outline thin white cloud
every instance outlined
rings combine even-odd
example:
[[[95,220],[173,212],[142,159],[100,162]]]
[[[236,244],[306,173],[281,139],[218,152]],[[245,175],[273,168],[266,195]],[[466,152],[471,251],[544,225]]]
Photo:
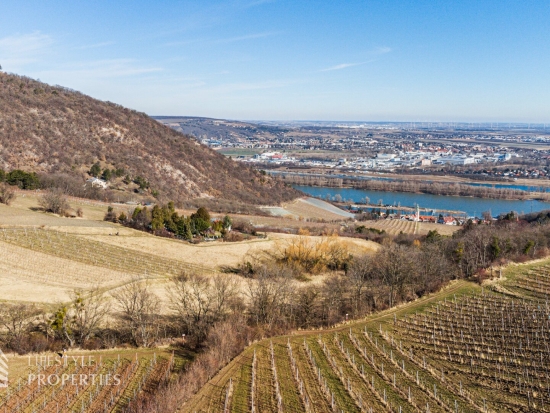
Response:
[[[223,44],[232,43],[249,40],[264,38],[276,35],[282,32],[263,32],[261,33],[256,33],[245,35],[226,38],[212,39],[192,39],[173,42],[165,43],[163,46],[169,47],[174,46],[182,46],[199,43],[208,44]]]
[[[5,54],[5,53],[21,55],[41,50],[49,46],[54,42],[51,36],[43,34],[39,32],[34,32],[33,33],[12,35],[0,39],[0,53]]]
[[[230,43],[248,40],[268,37],[271,36],[278,34],[278,32],[265,32],[263,33],[257,33],[246,35],[233,37],[222,39],[215,40],[214,43]]]
[[[107,42],[102,42],[94,44],[80,46],[75,49],[80,50],[94,49],[104,47],[115,44],[115,42],[113,41],[105,41]]]
[[[319,70],[322,72],[333,71],[345,69],[351,67],[362,65],[366,63],[367,62],[361,62],[359,63],[344,63],[336,65],[331,67],[326,68]]]
[[[4,65],[5,69],[10,70],[14,68],[18,68],[29,63],[36,62],[39,58],[47,53],[54,42],[51,36],[37,32],[24,34],[16,34],[0,38],[0,63]]]
[[[382,46],[377,48],[373,51],[370,53],[378,55],[390,53],[392,50],[392,48],[386,46]]]
[[[147,74],[162,71],[164,68],[152,66],[146,66],[133,59],[109,59],[105,60],[90,61],[75,63],[58,70],[41,72],[41,77],[48,78],[72,78],[79,77],[92,79],[105,78],[127,77]]]
[[[347,63],[343,63],[333,66],[318,70],[321,72],[335,71],[344,69],[356,66],[364,65],[364,64],[372,62],[378,60],[374,57],[392,52],[391,47],[383,46],[372,50],[368,52],[368,56],[369,55],[373,57],[371,59],[363,62]]]

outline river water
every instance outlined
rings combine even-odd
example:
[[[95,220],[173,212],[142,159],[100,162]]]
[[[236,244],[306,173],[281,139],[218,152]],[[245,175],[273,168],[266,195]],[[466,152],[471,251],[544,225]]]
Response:
[[[378,204],[381,199],[383,205],[414,207],[418,204],[419,207],[437,210],[461,211],[470,216],[481,216],[483,211],[490,211],[493,216],[513,211],[521,214],[550,209],[550,202],[545,202],[534,200],[498,200],[481,198],[408,193],[366,190],[349,188],[316,187],[293,185],[293,187],[311,196],[324,199],[328,196],[332,199],[338,195],[344,200],[351,200],[355,202],[363,202],[367,196],[372,204]]]

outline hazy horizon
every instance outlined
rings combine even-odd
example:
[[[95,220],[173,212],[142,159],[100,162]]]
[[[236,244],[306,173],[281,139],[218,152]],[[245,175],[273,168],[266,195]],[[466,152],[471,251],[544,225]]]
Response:
[[[499,122],[485,121],[482,120],[473,122],[469,121],[447,121],[443,120],[439,121],[429,120],[424,121],[408,120],[362,120],[352,119],[348,120],[336,119],[256,119],[234,118],[219,118],[207,116],[179,115],[171,115],[147,114],[153,118],[207,118],[231,121],[252,122],[290,123],[311,123],[315,122],[324,123],[356,123],[379,124],[417,124],[424,127],[428,124],[447,125],[474,125],[492,126],[496,128],[501,127],[503,128],[528,125],[535,126],[541,126],[550,128],[550,123],[542,122],[503,121]]]

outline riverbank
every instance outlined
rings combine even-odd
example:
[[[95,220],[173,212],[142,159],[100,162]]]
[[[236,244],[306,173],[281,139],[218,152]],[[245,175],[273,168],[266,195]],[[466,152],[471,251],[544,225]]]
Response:
[[[550,203],[532,199],[522,200],[510,200],[460,196],[451,196],[416,193],[368,190],[351,188],[292,185],[297,189],[311,196],[318,198],[357,203],[373,205],[394,209],[404,209],[403,207],[415,208],[417,204],[423,209],[434,210],[435,215],[445,211],[462,211],[468,216],[474,216],[481,217],[483,212],[490,212],[494,216],[514,211],[520,214],[550,209]]]
[[[374,178],[385,178],[398,180],[406,178],[407,180],[424,181],[428,181],[444,183],[459,183],[473,185],[484,184],[482,185],[503,186],[512,185],[533,188],[546,188],[550,189],[550,179],[531,179],[519,178],[515,180],[483,180],[471,179],[462,176],[442,175],[419,175],[413,174],[409,175],[405,175],[383,172],[385,173],[365,173],[357,176],[362,176]]]
[[[390,178],[372,177],[373,178],[341,175],[335,176],[331,175],[284,172],[278,172],[277,175],[287,183],[295,185],[340,188],[350,188],[368,190],[398,192],[447,196],[473,197],[487,199],[516,200],[536,200],[545,202],[550,201],[550,192],[537,192],[498,186],[489,186],[488,184],[472,183],[467,184],[455,182],[436,182],[407,179],[401,175],[399,180],[394,180]]]

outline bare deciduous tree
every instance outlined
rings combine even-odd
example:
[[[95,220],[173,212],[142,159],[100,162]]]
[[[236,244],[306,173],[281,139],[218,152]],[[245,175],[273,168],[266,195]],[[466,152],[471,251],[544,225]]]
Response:
[[[289,314],[287,311],[292,292],[292,272],[287,267],[274,264],[266,264],[259,268],[256,275],[256,279],[249,281],[247,294],[249,299],[249,310],[253,323],[257,325],[265,325],[268,329],[273,327],[276,323],[279,325],[284,325]]]
[[[112,296],[116,301],[121,312],[121,320],[124,324],[124,326],[129,332],[135,345],[146,347],[151,346],[158,337],[159,327],[158,322],[159,318],[160,302],[159,298],[150,290],[150,284],[136,279],[112,293]]]
[[[39,200],[39,204],[45,211],[50,212],[61,215],[65,215],[70,207],[65,194],[59,189],[55,188],[46,192]]]
[[[0,324],[7,332],[7,341],[10,347],[16,351],[18,351],[22,340],[31,327],[36,318],[40,313],[39,309],[33,305],[27,304],[16,304],[12,305],[8,304],[4,304],[0,309]]]
[[[2,203],[6,205],[10,205],[13,200],[15,200],[16,196],[15,190],[13,187],[6,183],[0,183],[0,203]]]
[[[347,272],[347,276],[349,281],[351,300],[354,316],[363,315],[366,310],[374,305],[374,297],[372,293],[373,288],[377,286],[378,282],[375,272],[375,266],[373,262],[373,257],[369,255],[366,255],[356,258],[352,261]]]
[[[375,270],[388,288],[389,300],[389,307],[394,306],[398,295],[403,293],[403,287],[414,274],[414,270],[411,251],[407,248],[401,245],[394,244],[383,249],[376,255],[376,265]]]
[[[101,291],[97,287],[89,291],[75,290],[72,294],[72,308],[76,340],[78,344],[83,345],[95,334],[99,331],[101,325],[110,310],[110,306],[107,302]]]
[[[295,325],[298,327],[307,327],[316,325],[320,323],[320,317],[321,295],[320,289],[314,285],[299,288],[293,296],[293,305],[295,308]]]
[[[178,316],[184,328],[199,342],[203,341],[207,334],[210,327],[229,313],[231,307],[238,295],[237,285],[235,279],[228,275],[205,276],[193,273],[185,273],[173,279],[168,290],[171,300],[172,308]]]
[[[348,280],[337,275],[334,275],[326,279],[323,285],[322,293],[323,299],[323,319],[328,325],[341,321],[342,315],[347,314],[349,307],[346,301],[346,297],[348,293]]]

